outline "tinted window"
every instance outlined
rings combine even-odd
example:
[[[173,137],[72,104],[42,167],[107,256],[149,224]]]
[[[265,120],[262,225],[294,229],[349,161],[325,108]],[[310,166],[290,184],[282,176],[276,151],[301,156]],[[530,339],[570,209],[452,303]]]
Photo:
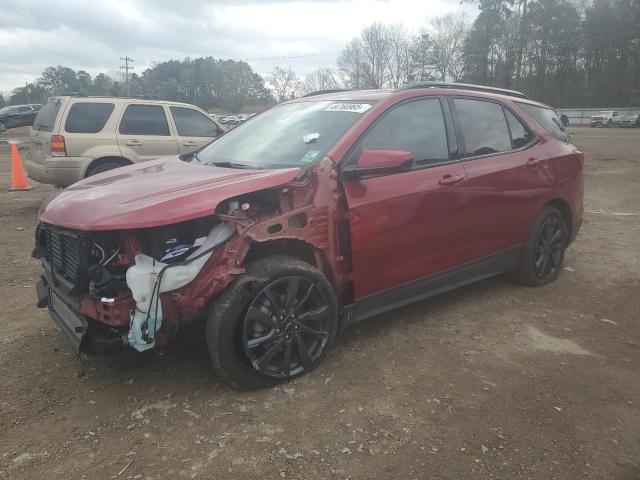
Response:
[[[114,109],[114,104],[108,103],[76,103],[71,108],[67,116],[65,124],[65,130],[70,133],[96,133],[102,130]]]
[[[53,101],[48,101],[40,110],[36,117],[32,128],[38,131],[42,131],[51,132],[53,128],[60,107],[60,103],[57,99]]]
[[[166,136],[170,135],[167,120],[162,106],[158,105],[129,105],[126,109],[120,124],[119,131],[122,134],[137,135],[155,135]]]
[[[464,99],[455,99],[454,101],[462,129],[467,155],[472,156],[483,155],[511,150],[511,140],[502,108],[499,104],[485,101]]]
[[[188,108],[174,107],[170,107],[176,125],[177,131],[179,136],[206,137],[216,137],[219,133],[217,125],[211,120],[199,112]]]
[[[551,109],[529,104],[519,103],[520,106],[530,115],[536,120],[553,136],[559,140],[569,142],[570,140],[564,126],[558,117],[555,111]]]
[[[523,147],[529,144],[533,140],[533,136],[520,121],[518,118],[509,111],[505,109],[505,114],[507,118],[511,134],[511,143],[513,149],[518,149]]]
[[[425,99],[402,104],[386,113],[363,137],[354,155],[358,157],[363,150],[372,149],[387,149],[413,152],[415,166],[446,161],[449,157],[445,123],[439,99]]]

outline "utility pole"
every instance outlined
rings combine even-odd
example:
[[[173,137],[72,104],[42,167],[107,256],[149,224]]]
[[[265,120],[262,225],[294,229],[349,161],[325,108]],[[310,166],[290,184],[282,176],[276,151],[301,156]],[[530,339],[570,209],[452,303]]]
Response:
[[[125,70],[125,79],[126,95],[130,97],[129,76],[129,70],[133,70],[133,65],[134,59],[130,58],[127,56],[123,57],[120,57],[120,61],[121,60],[125,62],[125,64],[119,68]]]

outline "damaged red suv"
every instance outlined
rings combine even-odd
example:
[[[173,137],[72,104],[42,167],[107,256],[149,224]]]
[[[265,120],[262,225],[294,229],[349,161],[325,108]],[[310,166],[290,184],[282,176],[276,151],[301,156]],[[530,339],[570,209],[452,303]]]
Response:
[[[328,351],[337,334],[360,320],[459,286],[506,272],[525,285],[544,285],[559,277],[566,249],[580,229],[583,212],[583,154],[575,148],[553,110],[516,92],[462,84],[415,83],[397,90],[345,91],[309,96],[271,108],[194,153],[123,167],[82,180],[47,202],[41,209],[34,256],[41,259],[45,272],[37,285],[38,300],[78,350],[98,352],[125,346],[141,351],[168,345],[183,322],[205,318],[208,349],[217,375],[238,389],[265,386],[312,371]]]

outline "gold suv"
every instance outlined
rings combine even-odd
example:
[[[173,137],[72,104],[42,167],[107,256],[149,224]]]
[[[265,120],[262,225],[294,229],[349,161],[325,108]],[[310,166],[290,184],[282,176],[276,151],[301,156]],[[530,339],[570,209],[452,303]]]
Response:
[[[201,109],[192,105],[176,102],[125,98],[60,96],[49,98],[36,117],[30,136],[31,159],[25,162],[29,176],[36,181],[64,187],[89,176],[122,166],[166,156],[188,153],[204,146],[223,133],[223,129]]]

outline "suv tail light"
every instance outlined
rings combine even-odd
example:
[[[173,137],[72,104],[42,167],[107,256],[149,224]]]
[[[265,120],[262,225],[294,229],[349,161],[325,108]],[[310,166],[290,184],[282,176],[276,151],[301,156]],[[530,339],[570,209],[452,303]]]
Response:
[[[50,139],[50,150],[52,156],[66,156],[66,152],[65,141],[64,136],[60,135],[52,135]]]

